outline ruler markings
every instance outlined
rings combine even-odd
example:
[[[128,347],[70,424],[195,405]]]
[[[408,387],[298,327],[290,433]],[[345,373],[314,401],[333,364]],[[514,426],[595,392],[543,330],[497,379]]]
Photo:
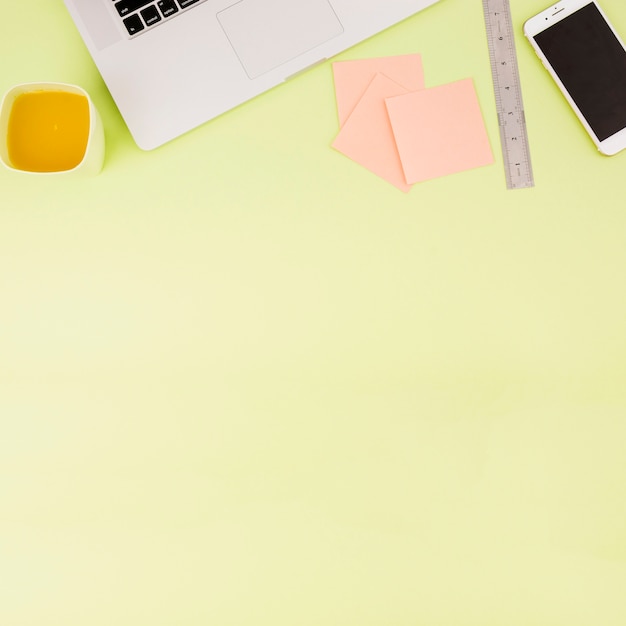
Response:
[[[509,0],[483,0],[483,7],[491,67],[494,91],[507,188],[514,189],[532,187],[534,183],[523,103],[513,28]]]

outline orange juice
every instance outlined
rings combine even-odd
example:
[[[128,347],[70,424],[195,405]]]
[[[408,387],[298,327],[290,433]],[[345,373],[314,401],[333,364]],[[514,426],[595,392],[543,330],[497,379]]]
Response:
[[[12,165],[17,169],[35,172],[55,172],[73,169],[83,160],[88,142],[90,121],[89,104],[88,99],[83,95],[59,91],[38,90],[18,95],[13,103],[8,122],[7,137],[7,149]]]

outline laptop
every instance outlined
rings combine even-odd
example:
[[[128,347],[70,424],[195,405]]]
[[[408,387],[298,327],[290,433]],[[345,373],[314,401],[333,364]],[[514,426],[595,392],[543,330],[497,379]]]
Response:
[[[331,57],[357,43],[439,1],[435,0],[63,0],[137,145],[144,150],[153,149],[167,142]]]

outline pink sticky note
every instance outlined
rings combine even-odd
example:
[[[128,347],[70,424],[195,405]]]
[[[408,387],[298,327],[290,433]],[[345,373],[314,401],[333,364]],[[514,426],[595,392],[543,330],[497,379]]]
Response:
[[[405,192],[409,191],[411,186],[406,183],[384,100],[391,96],[408,93],[406,89],[382,74],[376,75],[339,132],[332,146],[356,162],[362,165]]]
[[[386,104],[406,179],[409,184],[493,163],[493,156],[472,79],[465,79],[459,81],[386,99]]]
[[[342,126],[354,108],[377,73],[382,73],[410,91],[424,89],[424,75],[421,57],[418,53],[377,58],[342,61],[333,63],[333,75],[334,79],[338,114],[340,126]]]

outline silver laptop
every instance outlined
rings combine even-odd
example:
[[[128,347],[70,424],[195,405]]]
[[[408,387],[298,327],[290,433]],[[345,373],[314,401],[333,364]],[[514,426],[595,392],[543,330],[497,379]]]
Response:
[[[146,150],[153,149],[384,29],[439,1],[427,0],[64,0],[109,90],[138,146]]]

